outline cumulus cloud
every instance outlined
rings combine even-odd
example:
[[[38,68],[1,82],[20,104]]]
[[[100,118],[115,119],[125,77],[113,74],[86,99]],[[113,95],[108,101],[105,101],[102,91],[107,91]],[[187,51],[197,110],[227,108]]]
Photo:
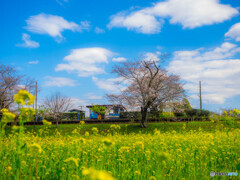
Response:
[[[123,57],[116,57],[118,58],[113,58],[112,61],[119,62],[126,61],[127,59]]]
[[[40,46],[38,42],[31,40],[31,36],[25,33],[22,34],[22,40],[25,42],[17,44],[18,47],[25,47],[32,48],[36,48]]]
[[[36,60],[37,61],[29,61],[28,64],[38,64],[40,62]]]
[[[163,19],[169,19],[170,24],[181,24],[185,28],[189,28],[191,29],[205,25],[209,25],[222,22],[229,19],[234,16],[238,14],[238,9],[234,8],[229,5],[220,4],[219,0],[167,0],[156,3],[151,7],[144,8],[140,10],[131,12],[130,13],[122,12],[112,16],[109,24],[108,25],[109,28],[116,27],[124,27],[130,30],[134,30],[138,32],[146,34],[150,34],[159,33],[161,29],[163,23]]]
[[[158,56],[158,51],[155,55],[155,53],[148,52],[144,54],[143,57],[145,61],[159,61],[160,59]]]
[[[108,63],[108,59],[114,54],[112,52],[104,48],[96,47],[92,47],[94,48],[85,48],[75,49],[71,51],[71,52],[68,56],[64,57],[64,60],[68,62],[64,64],[58,64],[55,69],[57,71],[62,71],[64,70],[70,73],[77,73],[79,77],[85,77],[97,74],[100,74],[105,73],[103,65]]]
[[[61,87],[68,86],[73,87],[77,85],[76,81],[68,78],[58,77],[54,77],[48,76],[44,78],[47,79],[44,83],[44,86],[52,86]]]
[[[134,30],[139,33],[148,34],[152,34],[159,33],[161,29],[163,22],[162,20],[159,20],[152,15],[144,12],[142,11],[137,11],[135,12],[128,13],[126,12],[121,12],[115,15],[111,16],[111,20],[109,24],[108,23],[108,28],[110,29],[114,27],[123,27],[128,29],[129,30]]]
[[[103,99],[103,96],[99,96],[94,94],[95,93],[89,93],[85,95],[87,99],[92,100],[99,100]]]
[[[98,27],[95,28],[95,33],[100,34],[105,33],[105,30]]]
[[[240,59],[235,59],[233,58],[236,54],[240,52],[240,48],[233,44],[226,42],[221,45],[221,46],[211,50],[207,50],[203,48],[191,51],[178,51],[174,53],[173,59],[170,63],[168,69],[171,72],[180,75],[181,78],[186,81],[185,88],[189,91],[192,96],[196,98],[198,93],[198,84],[200,80],[202,81],[203,99],[210,103],[216,103],[223,104],[227,98],[233,97],[240,94],[239,90],[240,86],[240,81],[238,77],[240,76]]]
[[[80,25],[77,24],[73,22],[70,22],[64,19],[63,17],[49,14],[42,13],[34,16],[30,16],[29,19],[26,20],[27,26],[25,27],[28,31],[39,34],[45,34],[50,35],[50,36],[55,38],[57,41],[61,41],[63,38],[62,33],[64,30],[68,30],[80,32],[87,27],[89,27],[89,22],[85,21],[82,21]]]
[[[89,102],[83,99],[78,98],[74,97],[71,98],[71,99],[74,106],[74,108],[79,109],[80,106],[83,106],[84,107],[89,104]]]
[[[225,37],[229,37],[235,40],[236,41],[240,41],[240,23],[237,23],[235,24],[231,27],[227,33],[225,33]]]
[[[94,82],[98,87],[98,88],[103,89],[109,92],[113,92],[118,93],[126,87],[123,85],[127,83],[124,83],[122,78],[119,77],[119,78],[102,79],[100,79],[96,77],[92,77],[92,79]]]

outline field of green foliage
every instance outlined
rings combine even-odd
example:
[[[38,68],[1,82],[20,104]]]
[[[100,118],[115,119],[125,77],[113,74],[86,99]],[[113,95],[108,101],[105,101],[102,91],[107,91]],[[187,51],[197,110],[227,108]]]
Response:
[[[202,122],[191,122],[187,123],[151,123],[148,128],[143,130],[137,124],[123,125],[88,125],[81,123],[78,125],[60,125],[58,129],[51,125],[25,127],[19,140],[19,127],[7,127],[6,136],[1,140],[0,161],[0,177],[3,179],[99,179],[103,180],[112,179],[197,179],[209,179],[211,171],[220,172],[239,172],[240,164],[240,123],[236,122],[233,127],[224,123]]]

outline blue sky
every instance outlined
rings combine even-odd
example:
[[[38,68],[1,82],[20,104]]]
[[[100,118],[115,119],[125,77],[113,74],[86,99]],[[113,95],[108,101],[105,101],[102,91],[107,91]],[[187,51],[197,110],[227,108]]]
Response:
[[[0,62],[7,65],[13,65],[20,72],[37,80],[41,88],[39,98],[41,99],[56,91],[60,91],[65,95],[75,99],[76,106],[96,103],[100,104],[108,102],[103,97],[105,93],[117,93],[118,89],[113,84],[118,78],[110,73],[113,65],[128,59],[133,59],[141,55],[145,58],[153,57],[157,58],[164,53],[170,53],[170,57],[167,62],[166,67],[170,72],[180,75],[186,83],[185,87],[192,106],[198,108],[198,82],[202,79],[204,109],[218,111],[222,108],[239,108],[240,96],[240,83],[239,79],[240,71],[240,16],[239,12],[240,2],[235,0],[168,0],[162,1],[130,0],[106,0],[102,1],[92,0],[87,1],[67,0],[43,0],[39,1],[33,0],[2,0],[0,8],[1,23],[0,34]]]

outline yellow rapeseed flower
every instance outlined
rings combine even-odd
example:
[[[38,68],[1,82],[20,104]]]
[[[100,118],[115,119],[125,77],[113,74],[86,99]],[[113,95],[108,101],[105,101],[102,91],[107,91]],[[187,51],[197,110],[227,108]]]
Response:
[[[25,105],[26,105],[26,101],[28,101],[27,104],[28,105],[34,104],[35,98],[36,97],[27,91],[25,90],[19,90],[17,94],[14,95],[14,102],[18,104]]]
[[[157,180],[155,176],[151,176],[150,175],[149,180]]]
[[[161,161],[165,161],[169,159],[169,154],[164,152],[159,152],[157,155],[159,160]]]
[[[34,109],[32,108],[20,108],[20,111],[22,115],[27,116],[34,115],[36,113]]]
[[[135,171],[134,174],[137,175],[141,175],[141,172],[139,171]]]
[[[8,112],[8,109],[4,108],[0,110],[2,111],[0,112],[5,113],[3,112]]]
[[[240,114],[240,111],[237,109],[233,109],[233,111],[232,111],[234,115]]]
[[[18,130],[19,128],[20,127],[15,125],[11,127],[13,128],[11,129],[15,130]]]
[[[85,144],[86,140],[85,138],[80,137],[80,142]]]
[[[91,180],[114,180],[114,177],[113,179],[112,175],[105,171],[101,170],[96,170],[92,168],[86,169],[88,168],[86,168],[82,170],[82,175],[84,175],[89,176]]]
[[[85,121],[80,121],[80,125],[84,125],[85,123]]]
[[[87,137],[89,136],[89,132],[87,130],[85,133],[86,138]]]
[[[14,120],[16,116],[16,115],[8,111],[8,110],[4,108],[2,110],[1,108],[2,115],[2,117],[1,121],[6,123]]]
[[[94,128],[93,126],[92,131],[95,135],[98,133],[98,129],[95,127]]]
[[[40,145],[36,143],[34,143],[28,146],[33,150],[35,150],[39,152],[40,153],[43,151]]]
[[[75,164],[76,167],[80,166],[78,164],[78,160],[75,158],[71,157],[63,161],[66,162],[73,162],[71,163]]]
[[[130,148],[131,147],[123,146],[118,150],[120,153],[127,152],[129,152]]]
[[[42,120],[43,124],[48,126],[52,125],[52,122],[50,122],[46,120]]]
[[[223,115],[226,116],[228,115],[227,111],[223,111]]]

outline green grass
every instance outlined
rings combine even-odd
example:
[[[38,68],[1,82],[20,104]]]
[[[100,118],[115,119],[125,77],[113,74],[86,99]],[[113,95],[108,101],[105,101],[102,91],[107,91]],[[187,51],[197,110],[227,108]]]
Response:
[[[136,123],[128,124],[118,124],[121,128],[119,132],[121,134],[140,133],[138,132],[145,133],[150,133],[154,131],[156,129],[161,131],[162,132],[168,132],[173,130],[178,131],[176,132],[182,131],[182,124],[186,124],[186,131],[194,130],[198,130],[200,126],[203,131],[210,132],[218,130],[222,130],[226,128],[230,128],[230,126],[229,125],[224,123],[224,122],[215,123],[209,122],[191,122],[185,123],[181,122],[175,122],[173,123],[169,122],[163,123],[165,122],[161,122],[159,123],[149,123],[147,128],[143,129],[140,125]],[[111,128],[109,127],[113,124],[85,124],[81,129],[81,134],[83,135],[87,131],[91,133],[91,129],[96,126],[100,132],[101,133],[105,133]],[[74,129],[80,125],[76,124],[60,124],[58,128],[62,135],[67,135],[71,134]],[[39,130],[45,128],[45,126],[43,125],[37,125],[35,126],[25,126],[25,132],[29,132],[39,134]],[[54,132],[57,129],[55,125],[49,126],[50,132]],[[9,125],[6,130],[7,134],[11,133],[11,128]],[[235,128],[240,128],[240,123],[237,122],[234,124]]]

